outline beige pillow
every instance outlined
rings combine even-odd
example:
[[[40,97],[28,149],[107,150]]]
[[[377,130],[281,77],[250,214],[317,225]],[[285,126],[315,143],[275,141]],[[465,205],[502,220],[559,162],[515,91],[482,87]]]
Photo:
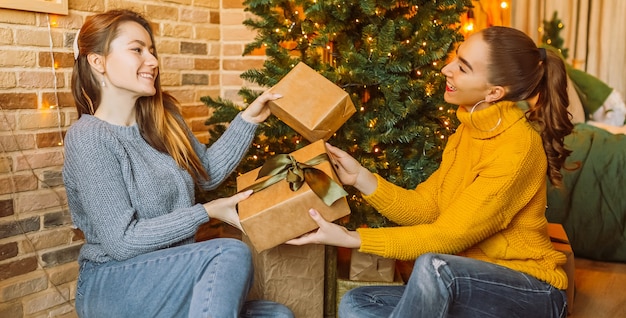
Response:
[[[573,83],[569,77],[568,78],[567,85],[567,89],[570,105],[568,106],[568,110],[572,116],[572,123],[576,124],[577,123],[585,123],[585,114],[584,109],[575,88]]]

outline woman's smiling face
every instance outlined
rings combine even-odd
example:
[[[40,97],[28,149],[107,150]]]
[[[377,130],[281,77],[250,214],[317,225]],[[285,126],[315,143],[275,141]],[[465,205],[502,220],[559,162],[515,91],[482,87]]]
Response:
[[[453,60],[442,69],[442,73],[446,78],[446,90],[444,96],[445,101],[449,103],[470,108],[480,101],[485,100],[490,91],[491,86],[488,82],[487,77],[487,60],[489,56],[489,49],[485,41],[483,41],[481,33],[476,33],[470,37],[458,47],[457,53]]]
[[[107,85],[110,85],[121,94],[129,94],[134,97],[151,96],[156,93],[155,80],[158,74],[158,61],[154,54],[154,47],[149,33],[139,24],[135,22],[125,22],[119,25],[117,32],[117,37],[110,42],[109,51],[105,58],[105,73],[108,80]]]

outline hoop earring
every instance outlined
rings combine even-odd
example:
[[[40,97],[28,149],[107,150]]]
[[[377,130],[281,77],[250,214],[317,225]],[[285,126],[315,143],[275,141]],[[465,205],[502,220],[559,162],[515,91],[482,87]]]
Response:
[[[469,115],[470,121],[470,122],[474,129],[478,130],[485,133],[493,131],[499,127],[502,121],[502,110],[498,107],[497,107],[499,111],[499,117],[498,121],[495,126],[488,130],[483,130],[479,128],[474,124],[472,115],[475,110],[476,107],[481,104],[486,102],[486,100],[482,100],[478,102],[471,108]]]

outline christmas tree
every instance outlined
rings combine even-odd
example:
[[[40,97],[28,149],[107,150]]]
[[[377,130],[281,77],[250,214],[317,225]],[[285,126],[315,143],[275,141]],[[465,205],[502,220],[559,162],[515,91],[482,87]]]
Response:
[[[365,167],[394,183],[411,189],[424,180],[438,167],[446,140],[456,127],[454,109],[443,100],[446,79],[440,72],[446,60],[463,38],[459,31],[459,17],[472,5],[470,0],[372,1],[363,0],[343,1],[309,0],[299,1],[245,0],[246,10],[257,16],[243,22],[258,33],[255,40],[246,46],[244,56],[257,49],[264,49],[267,57],[262,69],[252,69],[243,73],[242,78],[266,88],[273,86],[301,60],[350,94],[357,111],[330,139],[330,143],[350,153]],[[238,173],[244,173],[262,165],[265,160],[277,154],[289,153],[309,143],[272,115],[259,129],[252,148],[238,169]],[[361,226],[379,227],[392,224],[363,202],[356,190],[347,187],[352,212],[349,219],[339,221],[349,228]],[[206,124],[212,127],[210,143],[217,139],[242,106],[220,98],[203,97],[202,101],[215,110]],[[233,178],[209,195],[217,197],[234,194],[236,186]],[[244,86],[239,93],[246,104],[253,101],[261,92]]]
[[[563,47],[564,43],[564,39],[560,35],[560,33],[564,27],[563,22],[558,18],[556,10],[553,15],[551,20],[543,20],[543,28],[542,43],[550,46],[556,49],[560,52],[564,59],[568,59],[568,49]]]

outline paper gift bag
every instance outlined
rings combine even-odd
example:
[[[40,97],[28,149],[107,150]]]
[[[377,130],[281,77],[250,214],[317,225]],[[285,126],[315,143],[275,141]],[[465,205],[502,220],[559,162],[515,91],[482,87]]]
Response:
[[[328,140],[356,111],[355,107],[347,93],[339,87],[305,64],[300,62],[274,86],[270,88],[271,92],[283,95],[280,99],[268,102],[271,112],[277,117],[309,141],[313,142],[319,139]]]
[[[238,210],[241,224],[245,233],[249,238],[255,249],[259,252],[275,246],[314,230],[318,227],[308,213],[309,209],[314,208],[328,221],[333,221],[349,214],[350,210],[345,196],[347,193],[343,190],[328,158],[324,141],[320,140],[291,153],[288,157],[280,156],[275,158],[285,159],[273,163],[287,161],[287,165],[266,169],[270,166],[267,161],[264,166],[237,177],[237,187],[239,192],[245,188],[260,185],[269,180],[278,181],[260,190],[256,190],[249,198],[238,203]],[[287,181],[302,173],[305,175],[306,182],[302,182],[299,189],[293,191],[294,183]],[[259,172],[271,171],[270,175],[257,179]],[[315,191],[327,191],[327,196],[323,199]],[[280,173],[272,175],[276,171],[286,170],[284,178]],[[336,194],[334,198],[328,199],[332,192]],[[305,167],[301,172],[297,167]],[[343,193],[337,195],[337,190]]]
[[[555,249],[565,254],[567,258],[567,262],[563,266],[568,278],[568,286],[566,292],[568,300],[568,314],[571,315],[574,309],[574,304],[575,282],[574,278],[575,270],[574,255],[566,233],[562,225],[555,223],[548,223],[548,233]]]
[[[313,244],[301,246],[295,246],[283,244],[261,252],[252,252],[254,269],[254,281],[248,299],[260,299],[278,302],[290,308],[296,317],[317,318],[324,317],[325,246]],[[244,235],[243,241],[250,245],[249,237]]]
[[[350,268],[349,279],[357,281],[384,282],[393,282],[395,273],[395,260],[371,254],[359,252],[358,249],[352,249],[350,264]]]

